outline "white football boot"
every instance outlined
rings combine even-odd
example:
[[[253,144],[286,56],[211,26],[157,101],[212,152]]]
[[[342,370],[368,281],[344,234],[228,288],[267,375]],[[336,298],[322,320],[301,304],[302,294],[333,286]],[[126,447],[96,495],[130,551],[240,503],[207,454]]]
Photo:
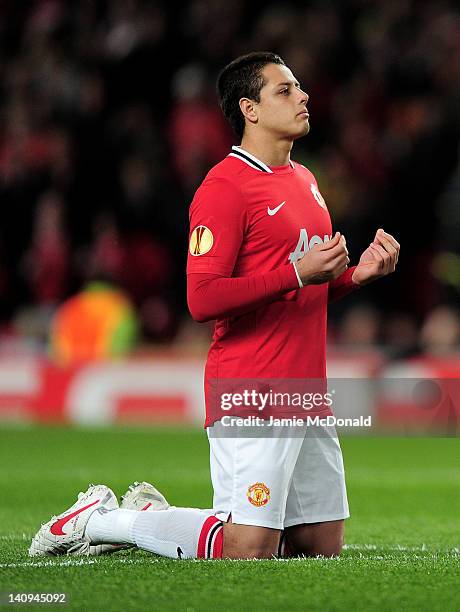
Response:
[[[110,511],[119,507],[118,501],[112,490],[104,485],[90,485],[87,491],[79,493],[77,501],[67,510],[58,516],[54,516],[47,523],[42,525],[34,537],[29,549],[29,556],[37,556],[71,554],[86,554],[90,543],[85,534],[85,529],[90,516],[97,509],[103,507]]]
[[[170,505],[162,494],[152,485],[146,482],[133,482],[125,493],[121,498],[120,508],[141,511],[155,511],[168,509]],[[90,545],[87,550],[80,550],[73,554],[88,554],[94,556],[104,554],[108,554],[134,546],[130,544],[100,544],[98,545]]]
[[[165,498],[152,484],[145,482],[135,482],[129,486],[129,487],[125,494],[121,498],[120,508],[142,511],[149,511],[164,510],[168,509],[170,505]]]

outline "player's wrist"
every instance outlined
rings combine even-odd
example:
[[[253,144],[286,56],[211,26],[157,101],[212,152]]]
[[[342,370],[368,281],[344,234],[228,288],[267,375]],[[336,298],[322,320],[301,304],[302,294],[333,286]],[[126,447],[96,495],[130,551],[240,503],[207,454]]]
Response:
[[[356,272],[357,266],[355,266],[352,271],[351,274],[350,279],[353,286],[357,288],[361,287],[372,281],[370,280],[367,281],[359,280],[359,272],[360,271]]]
[[[292,262],[299,285],[299,289],[300,288],[304,287],[304,284],[301,278],[296,265],[296,262]]]

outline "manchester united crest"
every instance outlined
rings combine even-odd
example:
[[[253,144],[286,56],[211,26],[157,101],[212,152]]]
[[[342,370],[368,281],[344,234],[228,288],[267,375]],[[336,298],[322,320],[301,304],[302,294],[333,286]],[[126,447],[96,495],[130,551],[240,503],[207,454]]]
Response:
[[[327,207],[325,202],[318,188],[315,184],[312,183],[310,187],[313,195],[318,204],[323,208],[327,210]]]
[[[270,498],[270,490],[264,483],[258,482],[248,487],[247,496],[250,503],[258,508],[267,504]]]

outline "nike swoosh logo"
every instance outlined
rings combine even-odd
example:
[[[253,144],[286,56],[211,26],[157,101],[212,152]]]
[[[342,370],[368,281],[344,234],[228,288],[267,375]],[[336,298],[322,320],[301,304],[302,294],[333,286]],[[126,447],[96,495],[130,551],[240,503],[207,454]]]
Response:
[[[85,510],[98,503],[99,503],[99,499],[79,509],[68,515],[63,517],[58,520],[51,526],[50,530],[53,535],[58,536],[66,535],[62,528],[66,523],[79,514]]]
[[[286,202],[287,201],[283,201],[283,202],[273,209],[269,209],[271,208],[268,206],[267,207],[267,212],[269,216],[272,216],[276,214]]]

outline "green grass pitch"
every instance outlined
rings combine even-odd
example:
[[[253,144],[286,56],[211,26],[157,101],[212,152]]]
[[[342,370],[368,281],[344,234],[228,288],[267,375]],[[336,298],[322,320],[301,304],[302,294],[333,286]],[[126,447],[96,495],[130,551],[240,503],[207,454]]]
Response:
[[[67,592],[69,608],[81,610],[239,610],[444,610],[460,610],[460,439],[382,438],[346,438],[342,440],[352,518],[346,523],[346,548],[339,559],[307,559],[283,561],[183,561],[163,559],[141,551],[125,551],[103,558],[72,557],[28,559],[28,542],[41,523],[70,506],[79,490],[85,490],[89,483],[107,483],[120,495],[133,480],[150,480],[161,489],[173,505],[211,507],[207,440],[203,431],[180,429],[80,429],[32,428],[3,428],[0,432],[0,592]]]

